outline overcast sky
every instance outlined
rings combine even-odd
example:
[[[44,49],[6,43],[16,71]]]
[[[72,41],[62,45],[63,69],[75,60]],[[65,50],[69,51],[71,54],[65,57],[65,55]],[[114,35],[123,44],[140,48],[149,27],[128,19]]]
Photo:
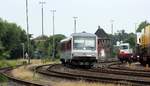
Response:
[[[47,36],[52,35],[52,13],[50,10],[54,9],[56,10],[55,17],[55,33],[58,34],[64,34],[68,36],[73,32],[74,27],[73,16],[77,16],[78,17],[77,22],[77,32],[81,32],[84,31],[92,33],[95,33],[99,24],[107,33],[111,33],[111,25],[110,20],[114,20],[114,33],[118,30],[125,29],[127,33],[128,32],[134,32],[135,28],[135,23],[140,23],[140,22],[145,20],[150,21],[150,10],[149,12],[150,4],[150,0],[44,0],[46,3],[44,6],[44,34],[49,35]],[[1,0],[0,7],[0,16],[1,18],[10,22],[14,22],[21,26],[22,28],[26,30],[26,25],[25,6],[25,2],[26,0]],[[34,35],[34,37],[41,35],[41,5],[38,3],[43,0],[29,0],[29,32]]]

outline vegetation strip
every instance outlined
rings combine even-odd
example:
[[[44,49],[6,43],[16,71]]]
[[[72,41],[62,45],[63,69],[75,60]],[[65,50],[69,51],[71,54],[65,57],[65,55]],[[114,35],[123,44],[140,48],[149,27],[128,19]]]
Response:
[[[10,80],[12,80],[12,81],[20,83],[24,85],[31,86],[44,86],[41,84],[39,84],[31,82],[24,80],[16,78],[8,74],[10,73],[7,73],[13,69],[12,67],[7,67],[9,68],[4,68],[0,70],[2,71],[3,69],[3,72],[1,74],[6,77]],[[19,67],[19,66],[18,65],[18,67]]]

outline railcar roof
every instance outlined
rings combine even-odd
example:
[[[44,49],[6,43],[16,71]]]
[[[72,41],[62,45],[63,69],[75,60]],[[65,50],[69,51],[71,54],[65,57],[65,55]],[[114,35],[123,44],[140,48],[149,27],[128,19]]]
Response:
[[[97,35],[90,33],[83,32],[81,33],[75,33],[71,34],[71,37],[66,38],[60,41],[62,44],[62,42],[66,42],[70,40],[71,40],[72,35],[73,36],[78,36],[85,37],[89,36],[87,37],[95,37]]]
[[[73,36],[84,36],[82,37],[87,36],[92,37],[97,35],[90,33],[83,32],[81,33],[74,33],[70,35]]]
[[[123,46],[121,45],[125,45],[129,46],[129,43],[123,43],[119,45]]]
[[[72,39],[70,38],[72,37],[67,37],[69,38],[66,38],[60,41],[62,44],[62,42],[66,42]]]

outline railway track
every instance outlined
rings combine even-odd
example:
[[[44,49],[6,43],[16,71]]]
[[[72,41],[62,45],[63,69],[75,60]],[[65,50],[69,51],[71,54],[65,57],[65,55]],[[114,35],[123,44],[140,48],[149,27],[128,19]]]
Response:
[[[10,75],[9,72],[14,68],[10,67],[6,67],[8,68],[1,68],[0,70],[0,74],[1,74],[6,77],[9,81],[12,81],[16,83],[20,84],[24,86],[44,86],[41,84],[39,84],[31,82],[24,80],[16,78]]]
[[[129,69],[125,68],[126,69],[120,68],[112,67],[113,65],[112,64],[104,68],[98,68],[86,70],[92,72],[97,72],[106,73],[120,75],[132,76],[135,77],[148,78],[150,77],[150,72],[149,71],[141,70],[135,70],[131,69],[127,68]]]
[[[117,65],[113,64],[115,65],[109,65],[108,69],[109,68],[110,69],[123,70],[133,71],[146,72],[150,72],[150,68],[148,71],[145,66],[145,70],[140,68],[133,69],[128,67],[126,67],[123,65]]]
[[[95,69],[90,70],[88,69],[73,69],[65,67],[60,64],[52,64],[50,65],[40,66],[36,68],[37,72],[47,75],[52,76],[64,78],[66,78],[80,80],[97,81],[113,83],[126,84],[136,85],[139,86],[150,85],[150,78],[148,77],[150,74],[150,73],[142,72],[136,72],[136,73],[132,71],[133,72],[129,71],[119,70],[106,68],[102,68],[102,69],[100,68],[95,70]]]

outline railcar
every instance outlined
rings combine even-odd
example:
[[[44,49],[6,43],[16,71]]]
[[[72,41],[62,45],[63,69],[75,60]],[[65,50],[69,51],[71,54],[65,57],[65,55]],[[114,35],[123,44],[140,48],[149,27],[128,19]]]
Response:
[[[82,33],[74,33],[68,38],[61,40],[61,58],[60,56],[61,60],[60,58],[61,63],[67,65],[65,64],[69,65],[67,64],[71,65],[75,65],[80,66],[78,65],[83,65],[91,67],[93,66],[95,62],[97,62],[98,57],[97,56],[97,36],[94,34],[84,32]]]
[[[130,62],[131,60],[132,54],[133,56],[132,49],[130,47],[129,43],[121,43],[119,46],[118,59],[122,62],[126,61],[127,63],[127,61]]]
[[[143,65],[149,64],[150,66],[150,25],[149,25],[145,27],[142,32],[141,35],[138,40],[139,42],[140,43],[136,45],[138,45],[137,50],[138,51],[137,55],[139,55],[139,62]]]

